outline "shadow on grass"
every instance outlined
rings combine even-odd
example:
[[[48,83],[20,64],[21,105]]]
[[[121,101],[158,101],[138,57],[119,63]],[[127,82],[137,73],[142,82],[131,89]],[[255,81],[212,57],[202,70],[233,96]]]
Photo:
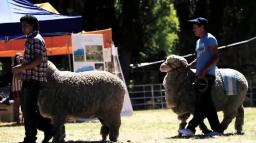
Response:
[[[65,141],[65,143],[121,143],[121,142],[118,141],[118,142],[111,142],[111,141]],[[129,142],[128,140],[127,142]],[[123,143],[123,142],[122,143]]]
[[[193,137],[191,138],[200,139],[204,139],[213,138],[215,137],[210,137],[206,135],[200,134],[201,135],[196,135]],[[190,137],[186,137],[178,135],[175,136],[166,138],[167,139],[186,139],[187,138],[187,139],[192,137]],[[243,134],[233,133],[226,133],[228,134],[224,134],[219,137],[223,137],[221,136],[225,137],[237,135],[245,135],[242,133]]]
[[[65,141],[65,143],[109,143],[111,142],[105,141]]]
[[[65,143],[112,143],[114,142],[106,141],[65,141]],[[53,142],[48,142],[51,143]]]
[[[0,123],[0,128],[5,127],[14,127],[23,126],[24,124],[10,123],[2,123],[1,125]]]

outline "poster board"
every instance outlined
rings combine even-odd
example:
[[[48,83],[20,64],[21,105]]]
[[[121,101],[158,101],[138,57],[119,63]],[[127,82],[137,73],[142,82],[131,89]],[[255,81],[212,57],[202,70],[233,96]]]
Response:
[[[102,70],[109,71],[116,75],[117,76],[125,82],[122,71],[118,56],[118,52],[116,47],[112,44],[111,43],[111,47],[104,48],[103,35],[101,34],[83,34],[79,33],[81,34],[72,34],[73,59],[74,71],[75,72],[82,72],[94,70]],[[127,88],[126,89],[126,93],[124,98],[124,102],[122,111],[121,115],[128,115],[126,116],[132,115],[133,111],[132,106]],[[110,65],[107,69],[107,65]]]
[[[104,50],[103,35],[101,34],[72,34],[72,38],[73,56],[73,68],[74,72],[81,72],[95,70],[105,70],[105,62],[104,58],[106,58],[106,56],[104,56]]]

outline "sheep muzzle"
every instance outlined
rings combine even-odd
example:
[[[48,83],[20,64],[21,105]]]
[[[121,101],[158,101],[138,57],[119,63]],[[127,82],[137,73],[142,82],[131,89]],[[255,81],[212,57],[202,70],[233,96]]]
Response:
[[[160,67],[160,71],[163,72],[170,72],[172,69],[168,64],[164,63],[162,63]]]

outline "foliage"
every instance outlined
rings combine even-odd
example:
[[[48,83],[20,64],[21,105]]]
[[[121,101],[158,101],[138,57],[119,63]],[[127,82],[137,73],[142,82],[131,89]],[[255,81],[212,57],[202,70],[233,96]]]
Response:
[[[140,54],[144,56],[141,56],[148,61],[153,61],[154,57],[157,56],[160,58],[155,60],[163,59],[165,54],[170,54],[174,52],[176,45],[177,47],[178,38],[177,34],[179,30],[179,24],[174,7],[171,1],[167,0],[161,0],[163,1],[156,0],[158,1],[145,1],[145,5],[142,12],[140,17],[142,25],[143,37],[143,45],[144,49],[142,50],[141,50]]]
[[[111,27],[113,30],[113,39],[117,47],[119,47],[120,57],[121,64],[126,78],[128,81],[129,63],[138,63],[146,61],[162,60],[166,55],[174,52],[178,42],[179,23],[173,3],[173,0],[106,0],[102,1],[82,0],[71,1],[63,0],[58,0],[54,1],[48,0],[29,0],[34,3],[41,2],[49,2],[62,14],[74,15],[81,14],[83,17],[84,30],[88,31],[102,29]]]
[[[255,16],[256,5],[256,1],[251,0],[247,1],[233,0],[189,0],[191,1],[185,0],[175,0],[174,5],[178,15],[180,23],[180,31],[179,36],[180,42],[178,50],[180,54],[185,54],[194,52],[195,39],[191,31],[191,27],[187,22],[188,19],[190,19],[201,16],[206,17],[209,21],[209,32],[216,36],[220,45],[224,45],[248,39],[255,36],[256,32],[255,23],[256,23]]]
[[[124,4],[128,5],[132,4],[124,0],[120,0],[117,9],[121,9],[130,13],[134,13],[133,16],[129,14],[124,14],[120,13],[120,16],[124,18],[130,17],[133,22],[128,25],[130,28],[130,24],[134,25],[136,30],[133,36],[138,37],[136,38],[141,40],[136,42],[140,43],[136,45],[136,48],[132,49],[135,55],[132,61],[135,62],[152,61],[162,59],[167,54],[173,53],[178,42],[178,38],[177,34],[179,30],[179,22],[172,1],[168,0],[142,0],[132,3],[135,4],[128,8],[131,10],[126,10]],[[125,24],[119,27],[126,27]],[[123,22],[127,22],[124,19]],[[122,7],[124,8],[119,8]]]

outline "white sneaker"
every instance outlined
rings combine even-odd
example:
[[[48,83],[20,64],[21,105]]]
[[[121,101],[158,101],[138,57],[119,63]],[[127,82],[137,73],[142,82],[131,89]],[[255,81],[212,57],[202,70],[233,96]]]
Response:
[[[213,131],[208,133],[205,135],[209,137],[214,137],[223,135],[223,133]]]
[[[178,132],[182,134],[182,136],[186,137],[190,137],[194,136],[194,132],[189,129],[186,128],[178,130]]]

